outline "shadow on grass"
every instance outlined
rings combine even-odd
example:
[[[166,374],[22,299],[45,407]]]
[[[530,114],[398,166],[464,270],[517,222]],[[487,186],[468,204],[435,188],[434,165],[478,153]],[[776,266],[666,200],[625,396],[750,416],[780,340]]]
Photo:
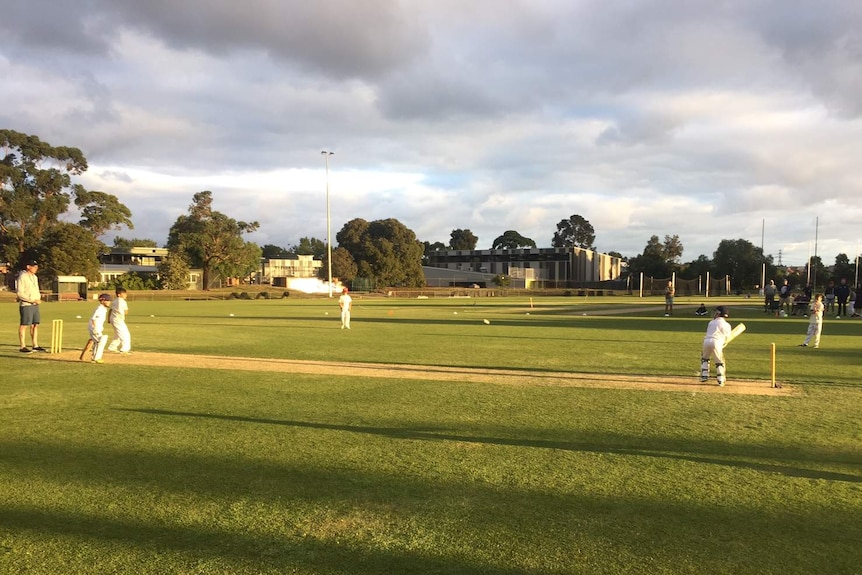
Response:
[[[664,572],[789,573],[848,572],[855,560],[838,552],[861,537],[855,509],[804,507],[773,511],[733,504],[732,494],[725,492],[726,503],[663,500],[623,492],[612,496],[489,484],[474,480],[440,480],[421,474],[383,472],[371,465],[368,470],[288,460],[248,458],[225,451],[216,456],[190,452],[153,453],[98,447],[16,441],[0,443],[4,472],[13,477],[39,478],[59,487],[56,502],[31,504],[32,488],[16,503],[6,494],[0,514],[0,531],[13,532],[0,565],[32,566],[41,557],[18,555],[14,542],[25,531],[28,537],[84,541],[78,556],[124,554],[131,562],[167,552],[183,553],[188,559],[220,560],[235,568],[224,572],[286,572],[349,573],[357,575],[415,573],[530,575],[581,572],[632,573]],[[641,455],[667,456],[635,450],[599,448],[564,442],[465,437],[406,430],[126,408],[125,412],[184,417],[198,417],[380,435],[388,438],[455,441]],[[96,488],[118,496],[102,513],[90,510],[72,511],[76,491],[86,488],[85,500],[91,503]],[[243,500],[260,511],[237,522],[222,511]],[[452,543],[441,548],[420,536],[417,550],[412,528]],[[359,512],[361,519],[358,525],[340,521]],[[168,505],[176,499],[175,508],[148,509],[149,504]],[[124,506],[135,508],[134,518],[122,516]],[[321,529],[320,522],[331,522],[335,530]],[[250,532],[243,521],[262,526]],[[143,567],[137,572],[157,572]],[[370,535],[368,529],[384,530]]]
[[[734,459],[640,448],[615,447],[593,443],[520,438],[482,437],[441,433],[433,431],[348,425],[338,424],[267,419],[242,416],[181,412],[157,409],[140,409],[118,408],[119,411],[125,411],[164,416],[191,417],[316,429],[320,429],[377,435],[394,439],[437,441],[451,441],[467,443],[497,445],[598,453],[665,458],[748,469],[763,472],[777,473],[791,477],[862,483],[862,475],[856,475],[781,465],[751,462]]]

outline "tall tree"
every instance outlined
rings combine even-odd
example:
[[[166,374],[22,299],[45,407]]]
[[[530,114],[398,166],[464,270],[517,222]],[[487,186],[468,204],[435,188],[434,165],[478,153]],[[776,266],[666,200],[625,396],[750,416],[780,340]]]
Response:
[[[128,239],[120,237],[115,237],[113,243],[113,247],[118,248],[147,247],[154,248],[158,247],[157,241],[143,238],[136,238]]]
[[[312,237],[301,237],[298,245],[292,246],[291,251],[298,255],[311,255],[320,260],[324,259],[327,254],[327,247],[325,241]]]
[[[357,265],[349,251],[342,247],[337,247],[332,252],[332,273],[334,278],[337,278],[344,283],[351,283],[357,277],[358,269]],[[323,264],[318,273],[318,277],[323,280],[327,280],[329,268],[327,264],[326,255],[323,259]]]
[[[636,256],[629,261],[629,269],[631,274],[636,275],[642,273],[646,276],[656,278],[666,278],[671,276],[672,271],[665,255],[665,251],[664,246],[657,235],[652,235],[645,246],[642,254]]]
[[[453,250],[475,250],[476,246],[478,242],[478,238],[468,229],[453,229],[450,235],[450,242],[449,247]]]
[[[215,276],[228,277],[243,277],[258,268],[261,251],[259,247],[242,239],[242,234],[254,231],[259,228],[259,223],[238,221],[212,209],[212,191],[203,191],[195,194],[188,215],[180,216],[169,231],[168,248],[179,248],[186,254],[192,266],[201,268],[203,286],[205,290],[209,289]]]
[[[530,247],[535,248],[536,244],[532,239],[524,237],[514,230],[508,230],[494,240],[492,245],[492,249],[507,249],[528,248]]]
[[[291,251],[279,246],[271,244],[265,244],[262,248],[262,257],[269,259],[282,259],[287,257],[291,255]]]
[[[836,257],[831,276],[822,278],[827,281],[831,279],[835,281],[836,285],[839,283],[841,278],[847,278],[849,282],[853,283],[855,276],[855,257],[853,262],[850,260],[847,254],[843,253],[839,253]],[[818,281],[818,283],[824,283],[819,281]]]
[[[425,283],[421,265],[424,251],[422,243],[416,239],[415,233],[396,219],[379,220],[371,222],[358,218],[346,223],[336,236],[339,246],[345,248],[353,258],[357,266],[357,277],[373,278],[377,285],[415,287],[422,287]]]
[[[552,242],[552,247],[561,248],[578,247],[591,250],[595,250],[594,244],[595,238],[595,230],[588,220],[579,215],[575,214],[566,219],[561,220],[557,225],[557,230],[554,234]]]
[[[764,258],[761,248],[755,246],[749,241],[744,239],[730,240],[722,240],[713,255],[713,262],[715,277],[719,278],[729,274],[731,278],[731,286],[735,289],[749,289],[760,284],[762,269]],[[803,283],[806,278],[802,278]]]
[[[683,253],[684,249],[683,245],[678,235],[674,234],[673,236],[665,235],[663,246],[663,256],[670,266],[675,269],[678,266],[679,260]]]
[[[40,272],[46,277],[52,277],[56,275],[77,275],[84,276],[91,282],[100,281],[100,274],[99,255],[104,252],[106,245],[94,238],[92,234],[80,226],[71,223],[61,222],[49,228],[39,248],[37,257],[40,262]]]
[[[168,251],[167,256],[162,259],[157,268],[159,276],[159,280],[161,289],[172,290],[181,290],[188,289],[189,264],[185,255],[176,247]]]
[[[72,177],[82,175],[88,168],[87,160],[78,148],[51,145],[34,136],[10,130],[0,130],[0,243],[3,258],[15,261],[23,258],[25,253],[39,251],[48,231],[59,223],[59,217],[67,212],[73,198],[82,210],[82,221],[96,238],[105,230],[120,225],[130,225],[130,212],[111,195],[100,192],[89,192],[81,186],[72,182]]]
[[[131,219],[131,211],[114,196],[100,191],[88,191],[80,185],[75,185],[75,204],[81,212],[81,219],[78,224],[89,230],[97,238],[110,230],[118,230],[124,226],[130,229],[134,228]]]
[[[422,241],[424,249],[423,254],[423,265],[427,264],[431,255],[437,251],[443,251],[448,249],[446,245],[439,241],[432,243],[426,241]]]

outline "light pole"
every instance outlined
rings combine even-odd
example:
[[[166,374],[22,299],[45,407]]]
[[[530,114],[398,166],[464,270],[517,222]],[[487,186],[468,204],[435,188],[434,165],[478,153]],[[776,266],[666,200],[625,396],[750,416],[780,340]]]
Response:
[[[329,182],[329,170],[328,166],[329,162],[329,157],[335,153],[324,150],[320,152],[325,157],[326,173],[326,207],[327,229],[327,255],[328,277],[328,288],[329,298],[333,298],[332,275],[332,266],[331,259],[332,255],[331,244],[331,226],[330,205]]]

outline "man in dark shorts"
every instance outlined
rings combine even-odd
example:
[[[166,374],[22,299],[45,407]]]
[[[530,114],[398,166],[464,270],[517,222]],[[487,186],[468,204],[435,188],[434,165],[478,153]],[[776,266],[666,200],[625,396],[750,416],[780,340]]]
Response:
[[[38,270],[38,262],[32,260],[27,262],[24,270],[20,273],[17,283],[17,297],[20,315],[19,336],[20,352],[27,353],[38,351],[46,352],[46,349],[38,345],[38,328],[40,321],[40,312],[41,294],[39,288],[38,278],[36,274]],[[28,329],[30,334],[32,349],[27,348],[25,340]]]

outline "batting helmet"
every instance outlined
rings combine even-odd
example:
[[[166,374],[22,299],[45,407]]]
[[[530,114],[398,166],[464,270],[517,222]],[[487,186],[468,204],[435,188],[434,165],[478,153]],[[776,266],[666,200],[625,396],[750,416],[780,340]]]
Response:
[[[716,307],[715,312],[717,316],[724,317],[726,318],[729,317],[728,311],[726,306],[721,305]]]

